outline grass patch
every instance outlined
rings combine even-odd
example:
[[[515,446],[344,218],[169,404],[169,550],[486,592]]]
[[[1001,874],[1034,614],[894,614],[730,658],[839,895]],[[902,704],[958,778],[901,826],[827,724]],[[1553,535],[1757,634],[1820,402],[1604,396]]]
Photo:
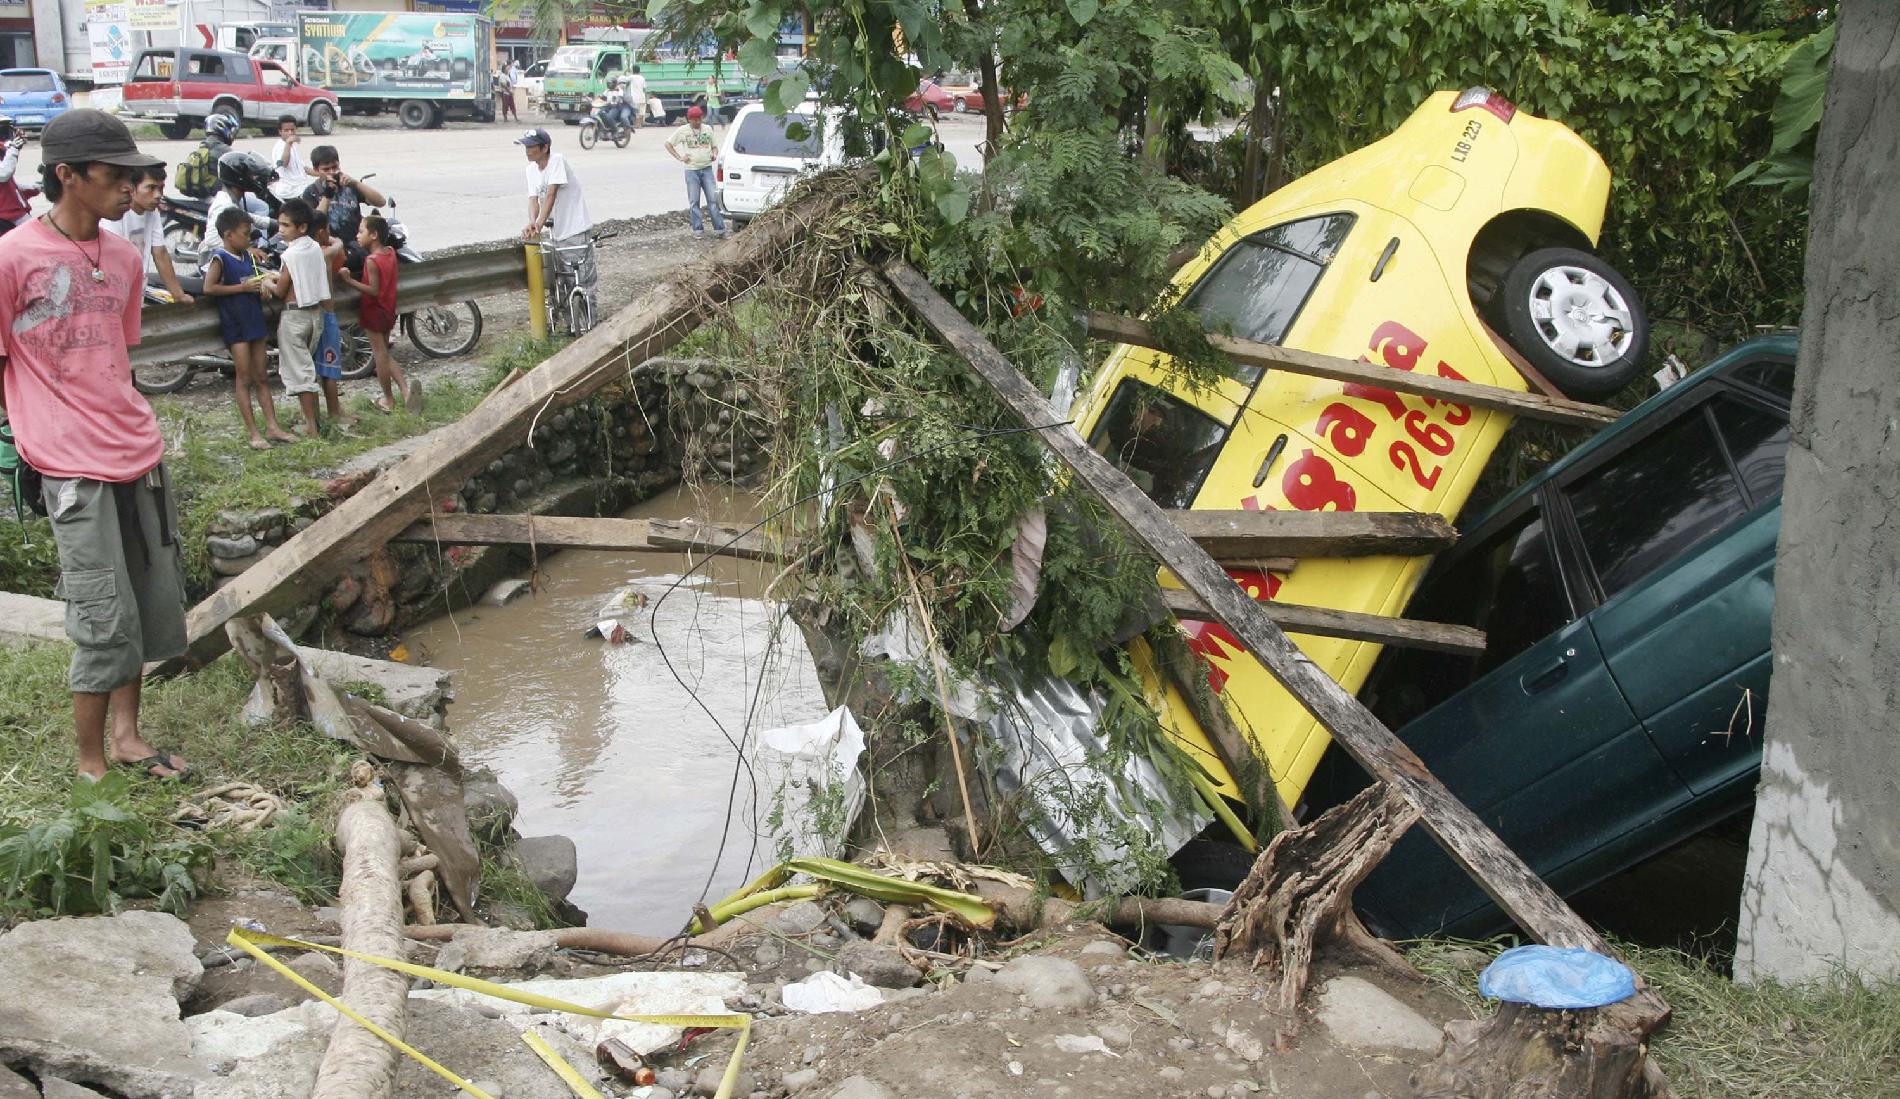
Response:
[[[6,493],[0,491],[0,507],[5,508],[5,518],[0,520],[0,590],[51,598],[58,573],[57,552],[48,520],[27,514],[25,523],[17,521]]]
[[[345,408],[359,420],[351,435],[336,433],[257,451],[250,449],[235,410],[223,405],[210,411],[190,408],[174,397],[157,397],[152,402],[165,437],[168,464],[178,501],[187,575],[197,586],[209,585],[211,574],[203,537],[218,512],[231,508],[288,507],[318,492],[317,473],[334,470],[349,459],[374,448],[429,431],[461,418],[479,402],[485,391],[447,379],[431,379],[421,414],[380,412],[367,391],[351,397]],[[287,429],[297,417],[291,414],[283,420]]]
[[[550,929],[564,926],[556,915],[551,901],[513,860],[495,850],[484,846],[481,852],[481,900],[485,908],[500,905],[511,906],[531,916],[537,929]]]
[[[123,798],[116,800],[137,826],[126,830],[126,858],[158,857],[177,862],[176,844],[207,844],[217,856],[233,856],[302,897],[334,889],[334,874],[311,848],[323,846],[335,798],[345,788],[352,752],[306,726],[250,728],[239,714],[253,681],[247,667],[228,655],[201,671],[144,687],[140,726],[153,744],[186,757],[197,777],[183,785],[141,779],[128,773]],[[0,728],[8,729],[6,762],[0,768],[0,825],[24,828],[54,820],[72,810],[76,760],[71,703],[66,677],[71,648],[63,644],[42,644],[0,651]],[[169,819],[184,795],[222,778],[243,778],[303,807],[280,824],[257,834],[220,830],[191,834],[172,825]]]
[[[1653,1040],[1652,1050],[1682,1099],[1728,1099],[1739,1095],[1781,1099],[1837,1099],[1900,1096],[1900,981],[1866,982],[1845,974],[1796,987],[1772,982],[1740,986],[1706,961],[1676,950],[1618,945],[1632,965],[1674,1009],[1671,1021]],[[1428,978],[1462,999],[1475,1018],[1489,1016],[1493,1006],[1478,995],[1470,951],[1481,951],[1487,958],[1511,943],[1476,943],[1432,940],[1410,945],[1406,955]]]

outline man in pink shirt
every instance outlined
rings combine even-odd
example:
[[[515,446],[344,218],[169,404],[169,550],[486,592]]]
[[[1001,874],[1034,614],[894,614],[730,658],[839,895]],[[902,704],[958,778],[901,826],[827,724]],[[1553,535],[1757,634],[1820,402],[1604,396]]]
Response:
[[[153,411],[131,384],[128,346],[139,342],[143,260],[135,247],[98,224],[124,215],[131,205],[133,169],[161,162],[139,152],[124,123],[98,110],[73,109],[48,124],[42,135],[42,184],[54,208],[0,237],[0,392],[21,456],[44,476],[43,500],[52,523],[61,566],[59,593],[66,602],[66,629],[76,646],[70,670],[80,774],[97,779],[115,762],[157,778],[183,775],[186,762],[152,747],[141,736],[138,722],[142,665],[185,651],[184,590],[176,515],[162,461],[163,445]]]

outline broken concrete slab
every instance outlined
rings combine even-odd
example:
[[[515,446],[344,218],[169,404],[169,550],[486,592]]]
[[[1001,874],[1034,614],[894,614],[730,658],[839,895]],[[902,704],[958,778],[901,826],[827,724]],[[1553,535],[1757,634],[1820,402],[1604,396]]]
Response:
[[[23,1077],[0,1063],[0,1099],[40,1099],[40,1092]]]
[[[1375,984],[1361,977],[1345,975],[1328,980],[1321,988],[1316,1016],[1327,1028],[1334,1041],[1344,1046],[1363,1049],[1402,1049],[1430,1052],[1438,1048],[1442,1039],[1440,1030],[1414,1009]]]
[[[200,1074],[188,1055],[189,1037],[180,1016],[180,1000],[192,994],[203,974],[192,933],[184,922],[164,913],[128,912],[112,917],[46,920],[24,924],[0,937],[0,989],[33,991],[0,998],[0,1062],[25,1067],[37,1075],[103,1086],[130,1099],[188,1099]]]
[[[468,972],[515,971],[535,971],[549,965],[558,949],[556,937],[552,931],[516,931],[505,928],[466,927],[457,930],[452,940],[438,952],[437,967],[447,970]]]
[[[41,1091],[44,1099],[105,1099],[104,1093],[89,1087],[74,1083],[58,1077],[46,1077],[41,1080]]]
[[[451,673],[437,668],[412,665],[303,646],[299,646],[315,672],[335,688],[344,690],[354,683],[370,683],[383,694],[382,705],[405,716],[424,722],[440,717],[453,697]]]
[[[35,642],[64,642],[68,640],[64,627],[64,603],[56,600],[0,591],[0,646],[18,647]]]

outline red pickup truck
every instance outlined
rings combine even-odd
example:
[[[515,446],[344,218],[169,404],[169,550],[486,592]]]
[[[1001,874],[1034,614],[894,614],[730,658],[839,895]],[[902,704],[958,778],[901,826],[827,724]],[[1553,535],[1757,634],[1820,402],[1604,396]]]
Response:
[[[157,122],[167,138],[184,139],[212,113],[222,113],[269,133],[274,131],[281,116],[290,115],[319,136],[331,133],[339,113],[338,99],[332,92],[299,82],[280,64],[229,51],[184,47],[170,47],[141,51],[123,88],[121,114],[131,119]]]

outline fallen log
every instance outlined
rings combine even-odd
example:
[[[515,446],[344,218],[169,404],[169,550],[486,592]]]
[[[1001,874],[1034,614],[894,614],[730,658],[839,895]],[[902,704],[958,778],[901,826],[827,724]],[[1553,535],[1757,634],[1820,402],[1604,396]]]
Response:
[[[1299,1026],[1299,1007],[1315,954],[1323,946],[1343,947],[1367,962],[1410,976],[1417,976],[1396,950],[1364,929],[1351,905],[1354,891],[1420,814],[1385,783],[1375,783],[1347,802],[1333,808],[1304,825],[1280,832],[1262,853],[1223,911],[1215,933],[1214,960],[1250,955],[1252,967],[1274,970],[1279,982],[1279,1016],[1276,1047],[1285,1050]]]
[[[342,948],[387,958],[404,959],[402,901],[398,871],[400,840],[379,788],[363,791],[343,809],[336,827],[336,840],[343,862],[339,899]],[[397,1069],[397,1051],[364,1027],[340,1015],[318,1071],[310,1099],[378,1099],[391,1093]],[[405,1031],[408,979],[399,973],[353,958],[345,958],[340,1001],[399,1039]]]
[[[461,420],[434,431],[412,452],[187,614],[188,653],[158,669],[168,673],[215,658],[227,646],[222,624],[233,617],[286,610],[314,599],[322,583],[381,546],[430,511],[431,500],[456,490],[489,462],[527,440],[536,421],[579,402],[613,380],[626,377],[635,365],[678,344],[715,312],[791,261],[816,227],[861,197],[870,175],[840,176],[777,208],[740,234],[691,262],[515,382],[493,394]]]
[[[1094,921],[1113,927],[1132,928],[1167,925],[1214,929],[1222,909],[1220,905],[1177,898],[1106,898],[1099,901],[1078,903],[1050,896],[1041,896],[1019,887],[984,879],[976,881],[975,894],[998,910],[999,920],[1021,933],[1077,921]]]

